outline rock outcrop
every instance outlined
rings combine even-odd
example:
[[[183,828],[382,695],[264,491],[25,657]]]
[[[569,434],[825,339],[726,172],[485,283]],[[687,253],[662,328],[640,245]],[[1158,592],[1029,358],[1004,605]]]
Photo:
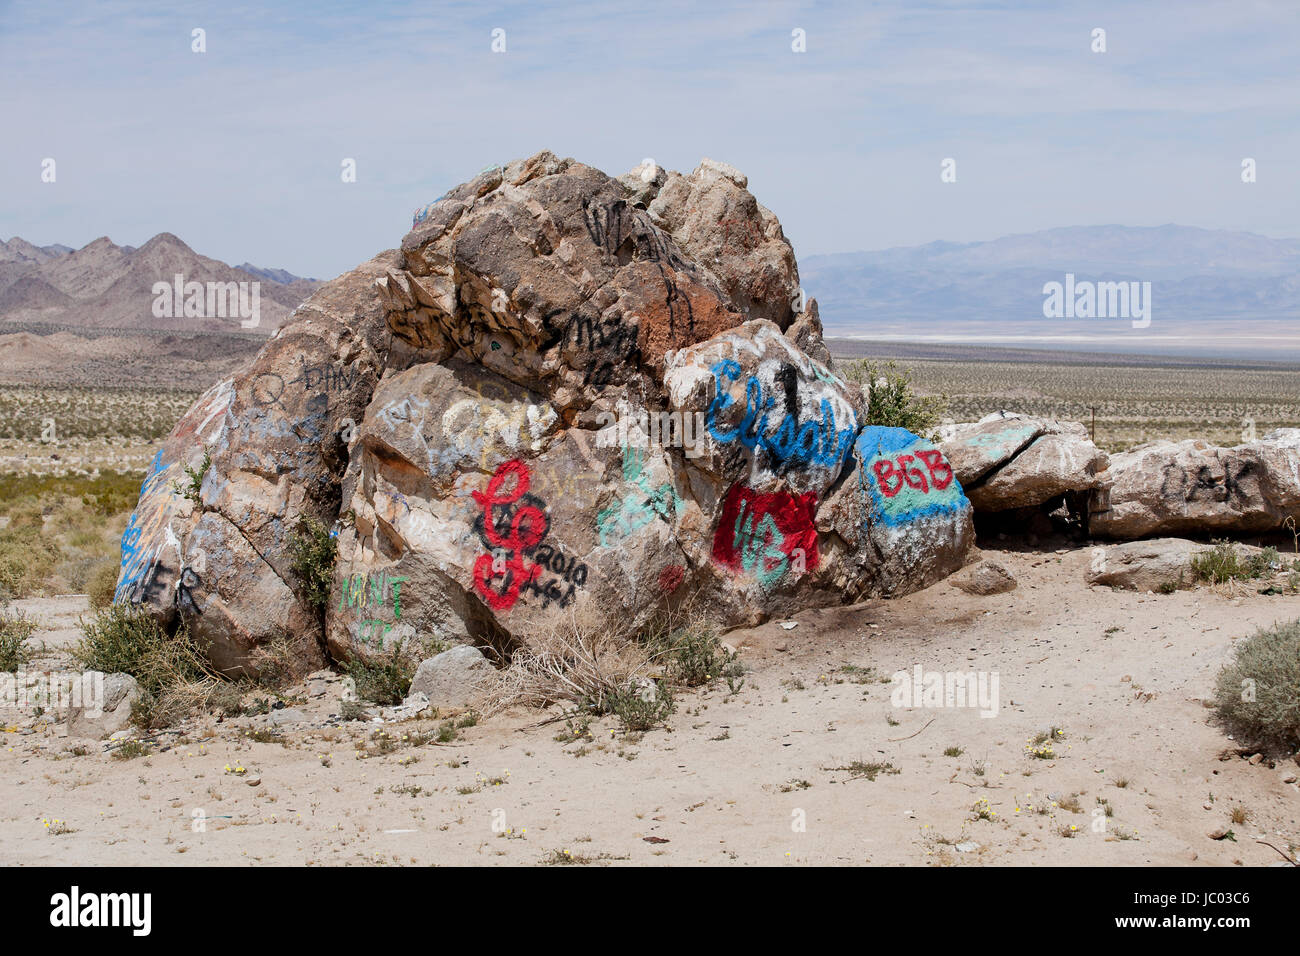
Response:
[[[1091,530],[1099,536],[1126,539],[1155,535],[1257,533],[1279,529],[1289,517],[1300,521],[1300,429],[1278,429],[1259,440],[1229,448],[1217,447],[1200,440],[1152,442],[1113,456],[1108,473],[1109,489],[1091,520]]]
[[[495,671],[480,649],[462,645],[447,650],[421,662],[416,671],[410,689],[410,695],[424,694],[427,703],[441,710],[469,708],[480,702],[489,686],[487,680]]]
[[[1090,584],[1144,591],[1158,591],[1193,587],[1196,582],[1192,562],[1196,556],[1212,550],[1211,546],[1184,539],[1166,537],[1093,548],[1085,580]],[[1237,552],[1249,558],[1261,549],[1245,545],[1236,545]]]
[[[974,423],[944,426],[940,431],[940,446],[976,511],[992,512],[1040,506],[1070,494],[1087,494],[1104,487],[1108,457],[1092,443],[1083,424],[996,413]]]
[[[972,595],[985,596],[1007,592],[1015,589],[1018,585],[1017,579],[1005,568],[996,562],[985,560],[962,570],[949,579],[949,583],[963,591]]]
[[[830,367],[814,302],[802,302],[794,256],[775,217],[755,201],[739,171],[707,159],[688,177],[653,166],[614,179],[588,166],[545,153],[484,172],[421,210],[402,244],[329,283],[298,309],[243,373],[212,388],[181,420],[154,462],[125,536],[117,599],[140,602],[169,624],[183,617],[218,666],[231,673],[256,671],[260,645],[287,636],[306,671],[328,656],[344,659],[432,639],[509,648],[581,618],[622,630],[688,595],[723,625],[751,623],[806,607],[921,589],[960,568],[973,536],[970,504],[943,450],[901,429],[862,428],[861,396]],[[330,529],[338,551],[323,611],[295,554],[295,536],[314,526]]]
[[[102,739],[129,727],[133,703],[140,698],[141,692],[136,678],[124,673],[105,674],[89,670],[78,676],[78,684],[70,692],[71,703],[66,714],[66,729],[69,737],[76,738]]]

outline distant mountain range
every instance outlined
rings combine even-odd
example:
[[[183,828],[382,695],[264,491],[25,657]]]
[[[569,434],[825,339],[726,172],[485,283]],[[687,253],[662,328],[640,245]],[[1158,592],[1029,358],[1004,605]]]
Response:
[[[915,247],[806,257],[798,263],[805,294],[817,298],[827,336],[939,346],[959,343],[1137,353],[1246,355],[1261,359],[1300,360],[1300,240],[1170,225],[1152,228],[1109,226],[1062,228],[974,243],[937,242]],[[64,245],[37,246],[18,237],[0,243],[0,384],[102,384],[199,388],[236,369],[322,282],[245,262],[235,267],[199,254],[171,233],[161,233],[136,249],[102,237],[75,251]],[[1063,281],[1068,273],[1078,282],[1151,283],[1151,325],[1136,329],[1128,318],[1045,318],[1043,285]],[[260,324],[245,330],[238,317],[185,317],[181,308],[162,318],[154,314],[154,283],[173,283],[179,273],[187,283],[260,283]]]
[[[1113,340],[1210,338],[1228,331],[1268,336],[1300,332],[1300,240],[1180,226],[1134,227],[1112,225],[1061,228],[973,243],[936,242],[921,246],[807,257],[799,261],[801,281],[807,295],[817,299],[827,335],[954,341],[1108,337]],[[1139,331],[1123,318],[1064,319],[1044,317],[1044,284],[1064,281],[1068,272],[1078,282],[1151,282],[1152,325]]]
[[[183,307],[174,308],[175,317],[155,315],[153,286],[158,282],[173,283],[178,274],[187,282],[210,283],[258,282],[260,322],[251,332],[270,335],[290,313],[322,283],[275,269],[262,269],[245,263],[235,268],[195,252],[172,233],[159,233],[139,248],[117,245],[104,236],[75,251],[61,244],[39,247],[18,237],[0,243],[0,334],[6,325],[27,324],[73,328],[204,332],[241,331],[240,316],[185,317]]]

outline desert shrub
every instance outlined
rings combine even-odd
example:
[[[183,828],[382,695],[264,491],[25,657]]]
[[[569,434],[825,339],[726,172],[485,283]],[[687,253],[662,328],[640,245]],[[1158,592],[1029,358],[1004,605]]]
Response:
[[[90,604],[93,608],[100,609],[104,608],[111,604],[115,593],[119,570],[118,562],[110,560],[97,564],[88,581],[86,591]]]
[[[1238,550],[1235,544],[1227,540],[1214,541],[1213,549],[1201,552],[1192,557],[1191,566],[1194,580],[1216,584],[1234,580],[1246,580],[1258,578],[1265,574],[1279,558],[1277,551],[1271,548],[1249,555]]]
[[[184,484],[173,482],[173,490],[178,494],[188,499],[202,507],[202,501],[200,492],[203,479],[211,464],[211,456],[206,450],[199,469],[194,469],[187,465],[181,466],[188,480]]]
[[[292,569],[300,580],[304,599],[310,606],[323,609],[328,605],[332,582],[334,563],[337,551],[337,541],[321,523],[311,518],[303,518],[288,543]]]
[[[646,680],[639,686],[630,684],[611,692],[606,698],[607,708],[622,722],[625,732],[644,732],[661,724],[676,710],[671,688],[665,683],[657,683]]]
[[[87,670],[127,673],[136,678],[143,691],[157,696],[175,685],[205,682],[215,676],[186,627],[182,624],[174,634],[168,635],[147,611],[128,604],[114,604],[96,613],[89,622],[82,621],[83,638],[71,651],[75,660]]]
[[[131,719],[137,726],[150,730],[170,726],[200,707],[206,707],[213,693],[223,682],[212,670],[184,624],[171,636],[144,610],[128,604],[112,604],[96,613],[89,622],[82,621],[83,638],[72,650],[72,657],[86,669],[108,673],[121,672],[135,677],[140,687],[140,697],[133,703]]]
[[[1233,659],[1223,668],[1217,678],[1214,693],[1215,712],[1221,723],[1244,745],[1255,749],[1294,753],[1300,746],[1300,619],[1258,631],[1235,647]]]
[[[19,598],[28,596],[46,587],[55,568],[64,556],[56,542],[43,535],[40,526],[23,523],[0,529],[0,597]]]
[[[947,402],[940,396],[922,396],[914,393],[911,370],[900,368],[893,360],[881,365],[865,359],[845,364],[841,375],[848,381],[861,387],[867,403],[866,418],[861,424],[904,428],[922,437],[931,438],[946,410]]]
[[[23,669],[30,656],[25,644],[36,628],[36,624],[27,618],[20,612],[12,612],[5,609],[0,611],[0,672],[15,672]]]
[[[672,680],[686,687],[695,687],[708,684],[724,675],[736,659],[735,653],[724,647],[713,625],[701,616],[684,614],[675,619],[666,617],[652,623],[646,638],[654,658],[663,664]]]
[[[370,658],[355,657],[347,664],[346,671],[355,682],[357,695],[361,698],[379,704],[397,704],[405,700],[418,664],[405,649],[401,641],[397,641],[387,653]]]

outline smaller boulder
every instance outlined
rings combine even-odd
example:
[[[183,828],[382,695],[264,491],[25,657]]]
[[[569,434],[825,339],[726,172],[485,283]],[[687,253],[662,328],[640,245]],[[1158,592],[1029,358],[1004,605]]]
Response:
[[[420,694],[425,695],[430,705],[442,709],[467,709],[481,701],[495,670],[479,649],[468,645],[461,645],[425,660],[419,665],[409,691],[408,699]]]
[[[1085,575],[1086,583],[1144,591],[1156,591],[1191,587],[1195,584],[1191,561],[1196,555],[1212,549],[1207,545],[1180,538],[1166,537],[1093,548],[1089,567]],[[1238,550],[1248,555],[1260,550],[1246,545],[1237,545]]]
[[[985,596],[1009,591],[1014,589],[1019,585],[1013,575],[1001,565],[994,562],[985,560],[964,569],[949,580],[953,585],[970,594]]]
[[[70,705],[67,714],[67,732],[69,737],[89,738],[99,740],[124,730],[128,727],[133,702],[142,695],[135,677],[122,673],[105,674],[95,671],[89,671],[82,674],[72,688]]]

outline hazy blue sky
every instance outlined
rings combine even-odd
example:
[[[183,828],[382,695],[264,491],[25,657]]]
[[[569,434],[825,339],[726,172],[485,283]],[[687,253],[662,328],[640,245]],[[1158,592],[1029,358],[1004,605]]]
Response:
[[[618,175],[649,157],[685,173],[705,156],[731,162],[749,175],[751,191],[779,216],[799,256],[945,240],[968,241],[1062,225],[1175,223],[1300,237],[1300,4],[1296,0],[1144,3],[634,3],[280,3],[0,2],[0,237],[79,246],[101,235],[136,246],[161,230],[174,232],[203,254],[328,278],[401,240],[413,210],[488,165],[548,148]],[[1257,159],[1258,183],[1240,182],[1241,158]],[[944,157],[957,159],[957,183],[939,181]],[[358,182],[340,182],[343,158],[357,160]],[[194,27],[206,29],[207,53],[190,52]],[[1107,53],[1091,52],[1091,30],[1106,29]],[[57,183],[41,183],[41,161],[57,161]],[[506,30],[506,53],[491,53],[492,29]],[[806,30],[807,53],[790,50],[794,28]]]

